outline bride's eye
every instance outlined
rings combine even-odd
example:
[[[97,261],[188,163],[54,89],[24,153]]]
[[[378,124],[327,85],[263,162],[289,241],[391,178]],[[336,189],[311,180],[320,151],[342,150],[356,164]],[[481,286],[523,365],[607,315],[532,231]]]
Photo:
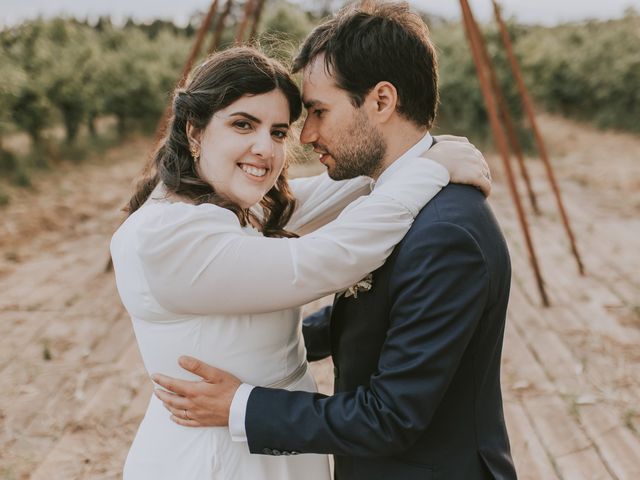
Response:
[[[233,126],[239,129],[240,130],[246,131],[251,129],[251,123],[247,121],[241,120],[234,122]]]

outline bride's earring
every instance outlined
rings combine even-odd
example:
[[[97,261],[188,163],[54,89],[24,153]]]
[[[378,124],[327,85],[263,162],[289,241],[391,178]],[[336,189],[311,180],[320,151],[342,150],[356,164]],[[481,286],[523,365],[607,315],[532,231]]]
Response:
[[[195,163],[198,163],[200,156],[200,152],[198,148],[194,146],[192,146],[190,150],[190,152],[192,156]]]

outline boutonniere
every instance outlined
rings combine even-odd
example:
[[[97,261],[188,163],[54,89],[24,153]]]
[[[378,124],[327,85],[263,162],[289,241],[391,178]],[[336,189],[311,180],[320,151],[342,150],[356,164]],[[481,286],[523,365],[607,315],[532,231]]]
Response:
[[[373,274],[371,273],[364,278],[343,292],[345,298],[352,297],[357,298],[359,292],[367,292],[371,290],[373,281]]]

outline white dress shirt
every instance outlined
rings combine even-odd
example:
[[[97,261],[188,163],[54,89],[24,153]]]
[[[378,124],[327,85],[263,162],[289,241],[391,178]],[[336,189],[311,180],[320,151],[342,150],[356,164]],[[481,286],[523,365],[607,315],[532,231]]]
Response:
[[[255,386],[250,384],[242,383],[234,395],[230,408],[229,421],[229,428],[232,440],[236,442],[247,442],[245,423],[247,403],[250,395]],[[385,184],[398,172],[402,170],[412,161],[430,148],[433,144],[433,138],[428,132],[421,140],[414,145],[383,171],[373,186],[373,192],[380,191]],[[341,288],[336,288],[336,290],[341,290]]]

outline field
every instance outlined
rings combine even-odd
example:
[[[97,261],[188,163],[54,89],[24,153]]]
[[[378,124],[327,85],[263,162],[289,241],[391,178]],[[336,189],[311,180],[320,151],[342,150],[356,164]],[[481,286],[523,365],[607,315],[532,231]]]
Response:
[[[640,479],[640,226],[640,137],[629,134],[607,132],[544,114],[540,118],[587,271],[587,277],[578,276],[539,160],[527,159],[544,215],[529,218],[552,303],[550,309],[541,307],[498,158],[488,155],[496,181],[491,201],[510,243],[514,274],[503,360],[503,387],[507,420],[515,463],[521,479]],[[122,218],[120,208],[127,198],[131,183],[150,147],[149,139],[137,137],[80,164],[66,163],[46,175],[34,176],[34,190],[9,190],[13,202],[0,210],[0,396],[0,479],[119,479],[123,461],[150,394],[150,382],[143,370],[128,317],[117,297],[112,273],[105,271],[110,236]],[[327,361],[313,367],[322,390],[331,391],[331,367]]]

